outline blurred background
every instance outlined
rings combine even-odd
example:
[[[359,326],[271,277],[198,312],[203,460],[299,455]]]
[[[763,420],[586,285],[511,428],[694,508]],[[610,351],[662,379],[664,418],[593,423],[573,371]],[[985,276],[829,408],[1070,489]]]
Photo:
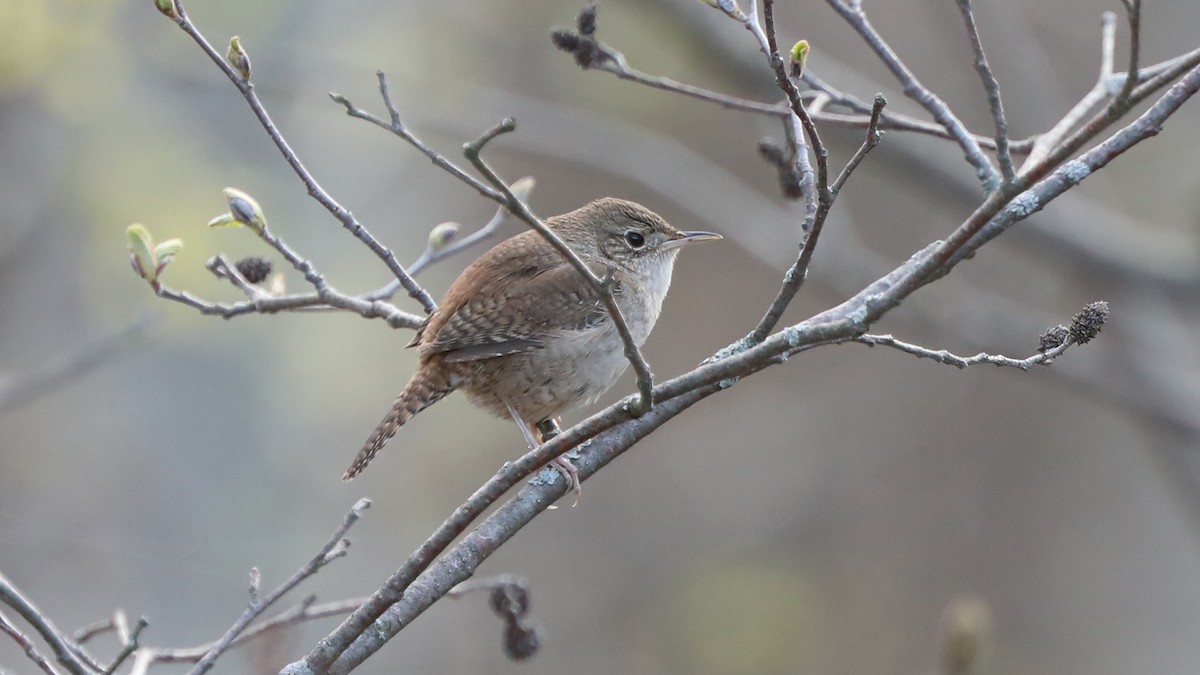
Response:
[[[479,570],[527,576],[546,644],[528,664],[503,658],[499,623],[480,596],[440,602],[364,666],[360,673],[935,673],[940,621],[948,603],[975,596],[992,616],[986,673],[1195,673],[1200,663],[1200,346],[1197,342],[1200,104],[1192,101],[1153,138],[890,314],[875,331],[967,355],[983,350],[1021,357],[1034,353],[1039,333],[1095,299],[1109,300],[1113,317],[1099,340],[1031,373],[982,366],[961,371],[886,350],[842,345],[808,352],[695,406],[586,484],[581,506],[545,513]],[[386,284],[389,272],[303,191],[235,90],[187,37],[143,0],[0,0],[0,375],[9,391],[65,367],[66,381],[9,400],[0,416],[0,569],[66,631],[108,617],[116,607],[150,619],[143,645],[184,648],[216,639],[243,610],[251,565],[271,589],[315,553],[359,496],[375,500],[344,557],[295,592],[330,600],[370,593],[478,485],[524,448],[519,433],[453,397],[415,419],[361,478],[345,484],[338,477],[415,366],[407,332],[345,314],[295,314],[218,320],[158,299],[128,268],[124,228],[133,221],[186,243],[164,280],[210,300],[236,301],[237,292],[202,269],[210,255],[270,254],[247,230],[205,228],[225,207],[220,190],[232,184],[258,197],[274,229],[347,293]],[[780,135],[781,125],[579,69],[548,40],[552,26],[570,26],[580,5],[560,2],[192,1],[188,12],[219,50],[236,33],[251,56],[259,95],[317,180],[405,262],[417,258],[433,225],[452,219],[472,230],[495,208],[384,131],[346,117],[328,91],[384,115],[373,72],[386,70],[404,122],[447,156],[506,115],[516,116],[519,131],[490,145],[487,155],[507,179],[535,175],[534,210],[551,216],[608,194],[642,201],[679,227],[720,231],[726,242],[687,251],[646,355],[660,378],[681,373],[753,328],[795,254],[803,208],[780,198],[773,169],[755,154],[759,138]],[[784,320],[793,322],[836,303],[956,226],[982,197],[954,144],[890,132],[840,196],[806,286]],[[1047,129],[1096,82],[1100,16],[1118,1],[978,3],[978,23],[1002,89],[1014,139]],[[749,33],[695,0],[599,2],[599,36],[640,69],[761,101],[779,98]],[[910,67],[976,131],[990,134],[990,119],[954,2],[867,2],[872,20]],[[779,3],[781,44],[809,38],[813,72],[862,99],[884,90],[892,109],[920,116],[869,52],[822,1]],[[1190,0],[1146,2],[1142,53],[1147,64],[1197,48],[1200,5]],[[336,625],[330,618],[225,655],[215,672],[276,672]],[[420,278],[436,298],[478,250],[435,266]],[[822,128],[838,169],[862,139],[860,131]],[[35,670],[11,641],[0,640],[2,669]],[[1121,22],[1117,69],[1124,69],[1127,31]],[[115,640],[103,636],[95,651],[111,656]],[[633,390],[628,376],[605,401]]]

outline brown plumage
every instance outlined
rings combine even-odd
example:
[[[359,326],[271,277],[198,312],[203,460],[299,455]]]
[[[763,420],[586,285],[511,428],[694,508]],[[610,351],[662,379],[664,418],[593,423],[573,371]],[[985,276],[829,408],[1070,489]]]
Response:
[[[555,418],[572,405],[599,397],[613,384],[627,365],[620,338],[596,291],[539,233],[530,230],[504,241],[482,255],[453,282],[438,309],[430,315],[409,344],[420,350],[419,367],[344,474],[344,480],[355,477],[409,418],[459,388],[473,403],[499,416],[516,416],[526,431],[539,421]],[[631,202],[608,198],[545,221],[601,278],[611,269],[613,294],[639,346],[652,329],[668,287],[675,255],[682,244],[720,237],[707,233],[678,231],[648,209]]]

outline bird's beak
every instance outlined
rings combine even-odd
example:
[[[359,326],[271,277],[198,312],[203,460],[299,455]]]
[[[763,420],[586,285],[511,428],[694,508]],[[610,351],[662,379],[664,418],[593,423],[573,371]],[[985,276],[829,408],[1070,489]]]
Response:
[[[678,231],[674,237],[661,245],[659,250],[668,250],[677,248],[697,242],[715,240],[719,240],[723,238],[721,235],[715,233],[700,231]]]

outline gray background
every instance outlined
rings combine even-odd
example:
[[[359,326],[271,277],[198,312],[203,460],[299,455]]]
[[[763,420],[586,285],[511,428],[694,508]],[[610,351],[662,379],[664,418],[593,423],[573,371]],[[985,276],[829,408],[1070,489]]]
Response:
[[[938,615],[960,593],[981,594],[996,616],[990,673],[1194,673],[1200,660],[1200,559],[1195,482],[1186,471],[1198,438],[1163,419],[1197,410],[1195,327],[1198,106],[1192,102],[1155,138],[898,309],[878,329],[937,348],[1029,355],[1040,331],[1097,298],[1113,302],[1113,320],[1100,341],[1034,373],[983,367],[960,371],[885,350],[843,345],[809,352],[698,405],[586,484],[581,507],[544,514],[480,570],[527,576],[546,646],[528,665],[502,658],[498,623],[480,597],[440,603],[364,667],[367,673],[918,673],[934,668]],[[187,245],[164,279],[213,300],[238,297],[201,267],[209,255],[265,252],[248,232],[203,227],[225,207],[219,189],[234,184],[259,198],[274,228],[346,292],[382,285],[389,273],[305,194],[233,89],[185,36],[145,2],[0,1],[0,373],[11,383],[153,313],[154,326],[117,358],[0,417],[0,568],[67,630],[106,617],[116,606],[151,620],[144,644],[184,647],[215,639],[244,608],[247,569],[257,564],[270,588],[307,560],[359,496],[376,502],[352,534],[352,552],[302,587],[325,601],[372,591],[457,504],[523,446],[518,432],[454,397],[419,416],[353,484],[337,478],[414,367],[408,333],[348,315],[283,315],[222,321],[158,299],[128,270],[124,226],[143,221],[158,238],[183,237]],[[537,176],[533,208],[550,216],[606,194],[640,200],[681,228],[721,231],[727,239],[683,254],[663,318],[644,351],[659,376],[677,375],[749,330],[770,301],[797,242],[801,208],[783,200],[753,145],[779,125],[578,69],[548,41],[550,27],[571,24],[577,4],[551,2],[221,2],[191,2],[189,12],[216,45],[240,34],[266,106],[319,181],[404,261],[415,259],[436,222],[484,223],[495,209],[397,140],[344,114],[325,97],[332,90],[381,113],[373,71],[387,70],[404,121],[447,155],[504,116],[516,116],[519,130],[488,149],[504,176]],[[832,304],[961,222],[980,195],[952,143],[891,132],[841,195],[808,284],[786,318],[794,321]],[[1100,13],[1119,2],[980,2],[979,26],[1002,85],[1015,138],[1046,129],[1096,80]],[[762,101],[778,96],[748,33],[700,2],[601,2],[599,36],[646,70]],[[953,2],[867,2],[873,21],[912,68],[979,132],[991,124]],[[824,2],[780,3],[781,42],[809,38],[817,73],[864,99],[882,87],[897,110],[920,114]],[[1147,1],[1142,52],[1149,63],[1195,48],[1200,4]],[[225,656],[216,672],[270,672],[302,654],[335,624],[329,619]],[[1056,243],[1055,231],[1114,248],[1144,273],[1179,280],[1169,293],[1147,277],[1114,275]],[[437,298],[471,254],[438,265],[421,279]],[[823,128],[838,168],[860,140],[859,132]],[[33,672],[14,645],[0,639],[0,665]],[[628,375],[606,401],[633,389]]]

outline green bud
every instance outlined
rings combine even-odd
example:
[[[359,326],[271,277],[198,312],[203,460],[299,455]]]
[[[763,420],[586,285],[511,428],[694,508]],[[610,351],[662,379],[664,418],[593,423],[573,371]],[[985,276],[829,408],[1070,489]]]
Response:
[[[532,176],[527,176],[519,179],[510,185],[511,192],[521,201],[527,201],[529,196],[536,184],[536,180]]]
[[[219,227],[234,227],[242,225],[229,213],[225,213],[211,219],[208,223],[208,227],[212,228]]]
[[[748,17],[743,12],[736,0],[699,0],[709,6],[717,9],[725,13],[726,15],[739,21],[746,21]]]
[[[156,276],[161,274],[163,270],[171,261],[183,248],[183,240],[176,238],[161,242],[155,246],[154,253],[157,260],[155,271]]]
[[[792,75],[799,78],[802,75],[810,49],[809,41],[805,40],[800,40],[793,45],[790,54],[792,66]]]
[[[178,10],[174,0],[154,0],[156,8],[163,14],[172,19],[178,19]]]
[[[228,62],[241,76],[243,80],[249,80],[251,72],[250,61],[247,54],[240,43],[240,39],[237,35],[230,38],[229,45],[226,57]]]
[[[434,252],[440,251],[448,245],[457,235],[460,229],[460,224],[453,222],[443,222],[433,228],[430,232],[428,240],[428,247],[429,251]]]
[[[265,231],[266,227],[265,217],[259,204],[248,194],[235,188],[229,187],[223,190],[232,218],[236,221],[248,227],[260,235]]]
[[[140,277],[153,285],[157,285],[157,268],[158,264],[154,249],[153,239],[148,230],[142,224],[131,224],[127,229],[128,249],[131,255],[131,264],[135,272]]]

